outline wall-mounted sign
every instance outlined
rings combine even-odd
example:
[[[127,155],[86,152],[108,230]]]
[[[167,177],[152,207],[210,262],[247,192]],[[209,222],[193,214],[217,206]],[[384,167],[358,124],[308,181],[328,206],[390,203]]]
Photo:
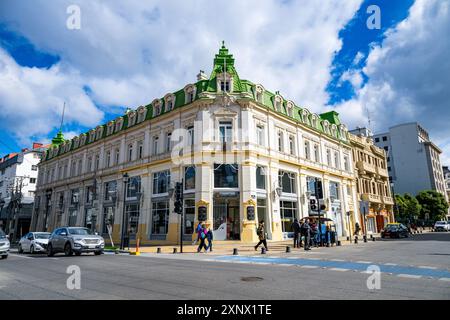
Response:
[[[255,220],[255,207],[253,206],[247,206],[247,220],[251,221]]]
[[[199,206],[198,209],[198,221],[206,221],[207,219],[207,210],[206,206]]]

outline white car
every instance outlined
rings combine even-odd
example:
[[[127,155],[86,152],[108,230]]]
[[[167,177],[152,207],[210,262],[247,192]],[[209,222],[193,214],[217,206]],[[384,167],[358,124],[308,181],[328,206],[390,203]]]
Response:
[[[10,248],[10,243],[7,235],[0,229],[0,253],[1,259],[6,259],[8,256]]]
[[[450,223],[447,221],[436,221],[434,227],[434,231],[450,231]]]
[[[18,245],[18,253],[28,252],[32,254],[42,252],[46,252],[49,238],[52,233],[44,232],[30,232],[21,238]]]

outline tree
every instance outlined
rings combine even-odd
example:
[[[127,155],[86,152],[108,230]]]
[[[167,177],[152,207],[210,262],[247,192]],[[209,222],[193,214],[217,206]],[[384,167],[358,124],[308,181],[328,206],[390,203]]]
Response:
[[[416,198],[406,192],[404,195],[396,194],[395,197],[395,201],[397,209],[398,220],[402,220],[402,221],[406,220],[415,221],[420,214],[421,207],[419,203]]]
[[[444,196],[440,193],[436,191],[432,190],[426,190],[419,193],[416,197],[421,206],[421,218],[428,220],[432,220],[435,221],[444,219],[448,211],[448,204]]]

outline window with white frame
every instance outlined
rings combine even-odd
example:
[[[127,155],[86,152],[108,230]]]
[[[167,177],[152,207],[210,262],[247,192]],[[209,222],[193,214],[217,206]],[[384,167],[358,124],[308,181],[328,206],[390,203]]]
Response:
[[[114,164],[117,165],[119,164],[120,160],[120,149],[118,148],[116,148],[115,153],[115,159]]]
[[[137,157],[138,159],[142,159],[143,157],[143,141],[141,140],[137,142]]]
[[[329,166],[333,165],[331,163],[332,160],[331,159],[331,153],[330,149],[327,149],[326,151],[327,165]]]
[[[311,160],[310,151],[310,142],[306,140],[304,143],[304,147],[305,157],[306,159]]]
[[[294,105],[292,101],[288,101],[286,105],[286,111],[288,116],[292,117],[293,115],[293,113]]]
[[[280,97],[282,96],[276,95],[274,99],[275,103],[275,107],[276,111],[281,112],[282,110],[282,105],[283,99]]]
[[[127,162],[128,160],[129,162],[133,160],[133,145],[131,142],[128,146],[127,158]]]
[[[158,148],[159,141],[159,137],[158,136],[154,136],[153,138],[152,149],[152,153],[153,155],[157,155],[159,151]]]
[[[263,103],[263,98],[264,90],[262,86],[258,85],[255,88],[255,97],[257,102],[262,103]]]
[[[263,146],[265,145],[265,141],[264,136],[265,136],[264,127],[263,125],[257,125],[256,127],[257,143],[259,146]]]
[[[346,171],[350,171],[349,161],[349,157],[348,155],[344,155],[344,170]]]
[[[167,132],[166,134],[165,151],[166,152],[170,152],[171,148],[171,138],[172,134],[171,132]]]
[[[168,192],[168,190],[170,183],[170,170],[163,170],[165,171],[155,172],[153,175],[153,194],[163,194]]]
[[[110,167],[111,163],[111,152],[109,149],[107,152],[106,150],[105,157],[105,167],[108,168]]]
[[[265,190],[266,188],[266,168],[262,166],[257,166],[256,169],[256,188],[258,189]]]
[[[168,111],[174,110],[173,109],[175,105],[175,95],[171,93],[169,93],[164,97],[165,105],[165,109],[166,113]]]
[[[195,85],[188,85],[187,87],[186,85],[184,92],[185,90],[185,103],[190,103],[194,101],[195,97],[195,93],[196,89]]]
[[[295,155],[295,139],[294,135],[289,135],[289,151],[291,155]]]
[[[313,146],[314,152],[314,161],[316,162],[320,162],[320,157],[319,146],[318,144],[314,144],[314,148]]]
[[[340,164],[339,153],[340,152],[336,151],[334,153],[334,165],[336,169],[339,169],[340,168]]]
[[[285,193],[294,194],[296,189],[295,184],[295,174],[290,172],[280,170],[279,173],[279,185],[282,189],[282,192]]]
[[[187,145],[189,146],[193,146],[194,144],[194,126],[188,126],[187,129]]]
[[[99,169],[100,165],[100,156],[101,155],[97,154],[95,155],[94,170],[94,171]]]
[[[230,121],[220,121],[219,124],[219,138],[221,143],[231,143],[232,141],[232,122]]]
[[[283,142],[284,138],[283,132],[280,130],[278,130],[278,150],[279,152],[283,152],[284,146]]]
[[[195,166],[187,166],[189,167],[185,167],[184,178],[184,189],[187,190],[195,190]]]
[[[153,109],[153,117],[160,115],[161,111],[161,103],[159,99],[155,99],[152,103]]]

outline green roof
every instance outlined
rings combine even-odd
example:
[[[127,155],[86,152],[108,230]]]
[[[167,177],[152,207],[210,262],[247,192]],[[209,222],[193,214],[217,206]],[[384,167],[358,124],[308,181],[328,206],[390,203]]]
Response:
[[[233,93],[247,93],[247,96],[255,102],[285,117],[308,126],[314,130],[327,135],[334,139],[346,142],[341,135],[340,130],[337,130],[337,138],[325,132],[322,123],[326,120],[332,125],[340,126],[339,114],[335,111],[331,111],[317,115],[317,124],[313,128],[311,119],[312,113],[304,107],[301,107],[292,102],[292,113],[288,115],[287,106],[288,102],[283,97],[283,102],[280,111],[276,110],[275,103],[275,97],[280,92],[273,93],[265,89],[262,102],[256,101],[256,84],[248,80],[240,79],[234,65],[235,60],[233,56],[222,41],[222,45],[215,57],[213,63],[213,68],[209,79],[204,80],[200,80],[193,84],[196,88],[196,92],[194,100],[205,99],[199,95],[203,92],[207,92],[214,93],[218,91],[217,84],[217,76],[223,72],[226,68],[227,73],[231,75],[233,80]],[[186,103],[185,93],[184,88],[172,93],[175,97],[175,104],[171,110],[166,110],[165,100],[160,97],[161,105],[161,111],[159,115],[153,115],[153,105],[150,103],[144,106],[147,110],[145,121],[150,120],[191,103]],[[60,147],[67,143],[60,131],[52,141],[51,149],[56,148],[60,148],[56,154],[57,156],[65,152]],[[120,116],[115,119],[108,122],[115,121],[120,118],[124,119],[121,131],[128,129],[128,109],[124,115]],[[306,123],[302,117],[303,110],[307,110],[309,115],[309,119]],[[107,124],[99,125],[104,129],[101,138],[107,137]],[[99,140],[90,141],[88,138],[84,145],[91,144]],[[50,150],[46,150],[44,160],[49,160],[48,156]],[[75,149],[72,138],[71,151]],[[92,129],[84,134],[89,138],[89,133]],[[114,135],[119,132],[114,132],[108,136]]]

